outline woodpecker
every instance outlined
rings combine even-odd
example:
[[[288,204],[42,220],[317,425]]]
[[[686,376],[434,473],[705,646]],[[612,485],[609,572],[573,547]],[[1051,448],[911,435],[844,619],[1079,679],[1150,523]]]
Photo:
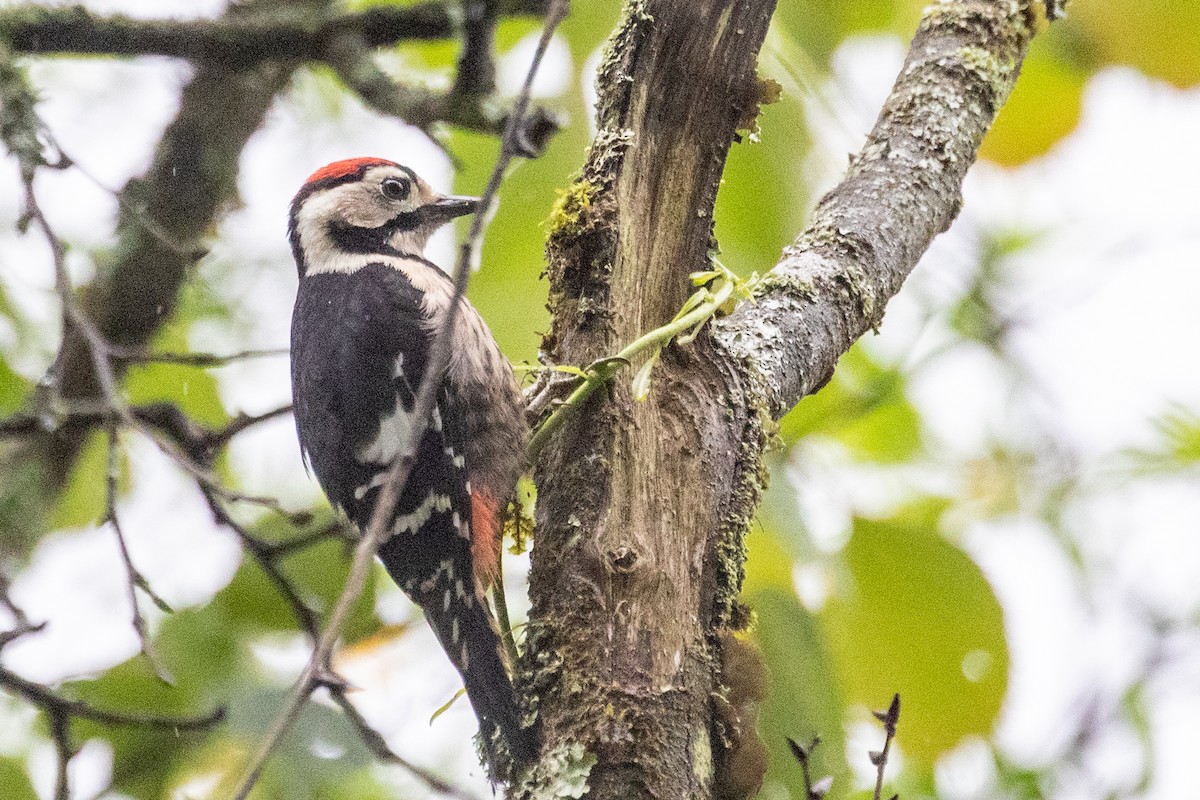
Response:
[[[415,424],[415,399],[426,370],[431,348],[453,300],[452,281],[422,254],[430,234],[453,218],[478,211],[478,199],[440,195],[408,167],[381,158],[357,158],[331,163],[311,175],[290,203],[289,238],[300,279],[292,320],[291,349],[295,419],[304,459],[326,494],[362,530],[367,525],[388,470]],[[482,749],[495,777],[501,742],[515,763],[529,763],[536,757],[537,732],[522,726],[515,694],[485,592],[499,570],[502,513],[521,470],[527,433],[521,395],[512,370],[475,307],[462,298],[454,326],[450,361],[439,380],[437,401],[417,450],[415,462],[378,554],[394,581],[420,608],[459,674],[479,722]]]

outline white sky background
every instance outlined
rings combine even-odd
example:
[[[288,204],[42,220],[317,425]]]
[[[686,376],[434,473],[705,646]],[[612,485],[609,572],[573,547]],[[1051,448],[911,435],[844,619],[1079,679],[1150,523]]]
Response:
[[[983,353],[932,359],[914,378],[911,395],[944,452],[964,460],[1035,422],[1052,430],[1097,488],[1070,518],[1076,542],[1105,584],[1080,583],[1061,546],[1034,519],[1016,518],[975,525],[964,542],[992,582],[1005,609],[1013,667],[999,740],[1013,758],[1036,765],[1053,761],[1090,691],[1118,693],[1151,646],[1134,601],[1176,620],[1192,617],[1200,604],[1200,497],[1195,482],[1122,483],[1088,471],[1099,458],[1154,441],[1150,419],[1173,401],[1200,408],[1200,370],[1189,369],[1200,334],[1200,222],[1198,218],[1200,92],[1177,92],[1127,70],[1108,70],[1090,84],[1079,129],[1044,158],[1013,171],[979,163],[968,178],[963,213],[951,232],[938,239],[868,346],[881,357],[912,365],[945,339],[938,323],[920,324],[929,302],[948,303],[964,291],[981,232],[1031,226],[1050,229],[1045,239],[1011,264],[1013,306],[1034,312],[1011,343],[1032,379],[1016,389]],[[239,186],[244,205],[222,223],[213,254],[198,270],[237,308],[237,326],[195,329],[191,347],[209,352],[286,346],[296,278],[284,232],[287,202],[312,169],[337,158],[375,153],[411,164],[437,188],[450,186],[450,164],[423,137],[345,100],[332,120],[314,79],[302,78],[290,98],[276,107],[243,155]],[[14,599],[35,618],[51,621],[46,633],[6,647],[6,665],[36,680],[54,680],[100,670],[135,653],[120,562],[109,531],[89,530],[51,534],[13,587]],[[38,61],[32,75],[45,98],[40,111],[67,152],[109,188],[142,171],[174,107],[188,68],[168,59]],[[177,608],[203,602],[232,576],[241,555],[231,535],[216,529],[195,491],[152,447],[139,442],[130,449],[135,489],[120,508],[136,562],[157,590]],[[428,716],[458,688],[455,675],[422,625],[379,659],[344,665],[345,675],[363,690],[360,704],[402,755],[450,774],[489,796],[466,742],[475,726],[465,701],[429,727]],[[872,122],[899,66],[904,46],[896,39],[859,39],[841,48],[828,96],[837,117],[820,123],[812,166],[822,185],[830,186]],[[1159,763],[1149,797],[1166,800],[1194,794],[1190,733],[1200,707],[1200,654],[1193,639],[1179,642],[1173,667],[1152,685],[1152,717]],[[18,199],[7,192],[0,197],[0,279],[36,326],[43,348],[13,362],[27,375],[38,377],[52,356],[58,323],[48,251],[37,238],[14,235]],[[248,489],[304,506],[319,491],[302,469],[290,418],[257,427],[235,440],[233,456]],[[116,206],[111,196],[71,170],[39,176],[38,193],[54,226],[81,252],[107,245]],[[289,399],[287,360],[252,361],[217,371],[230,410],[266,411]],[[879,482],[853,478],[853,466],[833,464],[823,512],[834,536],[853,510],[879,506]],[[977,747],[964,746],[938,778],[949,797],[986,793],[987,775]],[[88,6],[150,15],[216,13],[223,2],[105,0]],[[1121,730],[1097,744],[1094,770],[1118,786],[1128,773]],[[259,660],[285,684],[304,654],[285,642],[258,649]],[[78,758],[89,798],[104,787],[111,753],[94,746]],[[27,752],[28,714],[0,721],[0,752]],[[380,611],[389,620],[406,619],[412,610],[397,589],[382,588]],[[430,249],[435,260],[448,265],[453,244],[446,233]],[[18,186],[14,163],[0,161],[0,185]],[[0,348],[14,352],[18,333],[0,326]],[[49,751],[38,748],[29,757],[45,777]],[[73,258],[75,280],[86,281],[91,265]],[[523,564],[509,569],[517,585]],[[847,497],[846,485],[867,487]]]

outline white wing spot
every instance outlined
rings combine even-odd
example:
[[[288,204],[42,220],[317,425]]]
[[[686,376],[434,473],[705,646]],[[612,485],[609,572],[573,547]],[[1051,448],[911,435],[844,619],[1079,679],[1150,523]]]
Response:
[[[430,493],[417,508],[407,514],[397,516],[393,524],[392,535],[394,536],[404,532],[416,532],[427,523],[434,513],[449,511],[451,507],[451,498],[447,495],[442,494]]]
[[[452,643],[458,643],[460,635],[459,624],[459,619],[456,617],[451,620],[451,635]]]
[[[449,589],[444,590],[443,603],[443,610],[445,613],[449,609],[451,602],[451,593]]]
[[[454,467],[458,469],[464,468],[465,464],[465,458],[463,455],[457,454],[452,446],[448,446],[444,448],[444,454],[451,458],[451,462]]]

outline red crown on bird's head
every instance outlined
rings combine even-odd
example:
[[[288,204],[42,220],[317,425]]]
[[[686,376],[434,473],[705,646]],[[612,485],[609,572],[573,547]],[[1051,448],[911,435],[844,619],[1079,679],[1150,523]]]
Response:
[[[359,174],[368,167],[385,165],[390,166],[399,166],[396,162],[386,159],[375,157],[358,157],[332,162],[317,170],[305,180],[306,185],[324,181],[333,180]]]

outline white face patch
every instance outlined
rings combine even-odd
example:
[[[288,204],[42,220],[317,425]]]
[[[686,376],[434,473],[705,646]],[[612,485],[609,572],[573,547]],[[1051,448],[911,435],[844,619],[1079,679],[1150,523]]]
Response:
[[[316,192],[305,199],[298,210],[295,225],[305,257],[307,274],[330,272],[352,273],[372,263],[390,263],[394,260],[419,265],[419,261],[368,253],[347,253],[330,237],[328,227],[334,222],[361,228],[378,228],[401,214],[410,213],[437,201],[440,196],[420,178],[403,169],[388,165],[379,165],[366,170],[361,179]],[[409,230],[396,231],[389,243],[399,252],[422,257],[427,239],[439,225],[432,222]]]

